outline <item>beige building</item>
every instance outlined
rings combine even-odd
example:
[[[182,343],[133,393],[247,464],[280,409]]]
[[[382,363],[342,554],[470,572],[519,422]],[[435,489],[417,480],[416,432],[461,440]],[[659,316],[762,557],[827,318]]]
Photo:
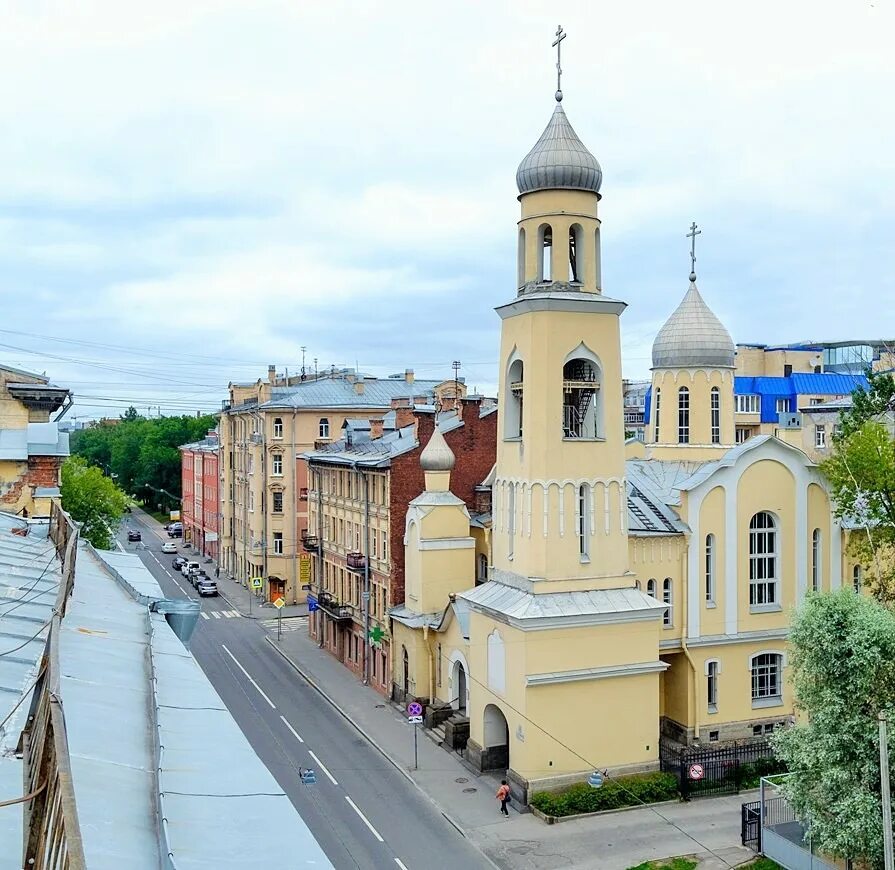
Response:
[[[8,366],[0,366],[0,511],[29,517],[49,515],[51,500],[59,495],[61,464],[69,454],[69,435],[59,430],[58,420],[72,404],[69,389],[52,384],[47,377]],[[58,411],[55,420],[50,419]]]
[[[306,463],[296,460],[300,454],[338,440],[347,421],[369,418],[372,413],[388,413],[394,399],[433,405],[453,403],[456,390],[464,391],[463,381],[416,380],[411,369],[399,376],[376,378],[347,369],[328,371],[317,376],[279,376],[271,365],[266,380],[229,385],[230,399],[220,415],[220,498],[221,502],[220,567],[242,583],[261,576],[263,596],[272,600],[282,595],[289,604],[306,600],[300,577],[301,534],[308,529],[308,480]]]
[[[845,556],[845,533],[832,513],[827,485],[808,454],[773,434],[758,434],[738,443],[737,368],[735,344],[697,290],[695,273],[681,304],[657,336],[653,347],[652,418],[645,443],[625,443],[619,321],[626,304],[605,294],[600,269],[600,166],[571,128],[560,101],[546,130],[517,170],[520,206],[517,292],[497,309],[501,322],[496,466],[483,482],[492,488],[489,580],[477,585],[473,526],[462,499],[452,493],[455,456],[437,429],[420,458],[426,490],[409,505],[405,529],[406,597],[392,612],[394,695],[424,700],[428,725],[445,727],[445,740],[478,768],[505,771],[516,796],[578,780],[597,767],[614,773],[657,768],[663,748],[723,743],[764,734],[791,721],[794,710],[787,678],[789,614],[810,592],[848,587],[861,571]]]

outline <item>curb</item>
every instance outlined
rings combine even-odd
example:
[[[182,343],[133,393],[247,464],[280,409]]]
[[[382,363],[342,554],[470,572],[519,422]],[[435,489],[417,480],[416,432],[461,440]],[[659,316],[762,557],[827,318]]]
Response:
[[[268,636],[263,639],[319,694],[364,738],[434,806],[450,825],[458,831],[469,842],[474,843],[460,824],[441,808],[437,801],[416,782],[402,764],[395,759],[376,741],[351,718],[329,694],[319,685],[315,679],[290,656],[276,645]],[[476,847],[485,858],[497,868],[492,859]]]

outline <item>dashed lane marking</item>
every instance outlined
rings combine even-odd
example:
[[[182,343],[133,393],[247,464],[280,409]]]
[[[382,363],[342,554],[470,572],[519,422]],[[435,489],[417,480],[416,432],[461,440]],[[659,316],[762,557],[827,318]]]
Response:
[[[186,592],[177,580],[165,566],[161,562],[158,558],[152,551],[148,551],[153,558],[162,569],[173,581],[185,596],[189,597]]]
[[[384,842],[383,838],[353,801],[350,796],[346,795],[345,797],[349,804],[379,842]]]
[[[222,648],[233,661],[268,704],[271,708],[276,709],[275,705],[266,694],[249,674],[227,647],[226,645],[222,644]]]
[[[408,870],[408,869],[404,863],[402,862],[400,858],[396,857],[395,856],[395,861],[398,866],[402,870]]]
[[[309,754],[315,761],[323,772],[334,785],[338,785],[338,783],[320,759],[316,755],[313,751],[309,750]]]
[[[280,718],[289,730],[296,738],[300,743],[304,743],[303,739],[297,732],[289,722],[281,714]]]

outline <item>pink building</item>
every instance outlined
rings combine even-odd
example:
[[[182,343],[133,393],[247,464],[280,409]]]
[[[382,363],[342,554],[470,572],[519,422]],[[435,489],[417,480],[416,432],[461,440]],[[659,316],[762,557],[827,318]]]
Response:
[[[219,439],[216,431],[210,430],[204,440],[179,447],[182,455],[182,489],[181,516],[184,532],[184,540],[190,542],[201,553],[217,560],[219,549],[218,539],[220,510],[219,455]]]

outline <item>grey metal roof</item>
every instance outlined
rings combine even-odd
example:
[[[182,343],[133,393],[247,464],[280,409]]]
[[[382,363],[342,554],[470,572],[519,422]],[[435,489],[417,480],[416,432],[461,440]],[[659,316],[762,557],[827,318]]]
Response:
[[[69,434],[59,430],[58,424],[54,422],[46,423],[28,423],[26,428],[12,429],[0,429],[0,459],[24,461],[30,456],[69,456]]]
[[[422,613],[418,613],[409,608],[404,604],[391,608],[388,612],[390,617],[402,624],[408,627],[415,629],[425,627],[436,628],[441,624],[443,617],[443,612]]]
[[[590,191],[598,195],[602,181],[602,170],[596,159],[588,150],[573,129],[560,103],[557,103],[550,121],[539,139],[519,165],[516,175],[516,182],[520,194],[549,189],[570,189]]]
[[[0,513],[0,652],[7,653],[0,658],[0,722],[12,714],[0,731],[0,794],[4,800],[21,795],[24,780],[22,762],[14,753],[29,711],[31,687],[38,674],[60,579],[60,567],[53,544],[46,538],[46,526],[31,525],[17,517]],[[21,870],[23,819],[22,803],[4,808],[0,816],[0,870]],[[12,528],[30,532],[26,538],[13,534]]]
[[[260,406],[265,409],[320,408],[356,408],[385,409],[390,408],[392,400],[398,398],[418,398],[431,399],[437,386],[444,382],[440,380],[416,380],[411,384],[402,379],[372,379],[363,381],[363,392],[359,393],[352,382],[342,377],[304,382],[295,386]]]
[[[703,366],[720,367],[735,367],[735,346],[729,332],[706,304],[696,286],[695,275],[691,275],[690,286],[682,301],[657,334],[652,347],[652,363],[654,368],[669,368]]]
[[[626,467],[627,491],[628,529],[631,535],[642,536],[681,534],[688,530],[687,526],[652,488],[650,481],[629,463]]]
[[[22,375],[38,379],[45,384],[49,383],[46,375],[37,373],[32,371],[19,368],[6,364],[0,363],[0,371]]]

